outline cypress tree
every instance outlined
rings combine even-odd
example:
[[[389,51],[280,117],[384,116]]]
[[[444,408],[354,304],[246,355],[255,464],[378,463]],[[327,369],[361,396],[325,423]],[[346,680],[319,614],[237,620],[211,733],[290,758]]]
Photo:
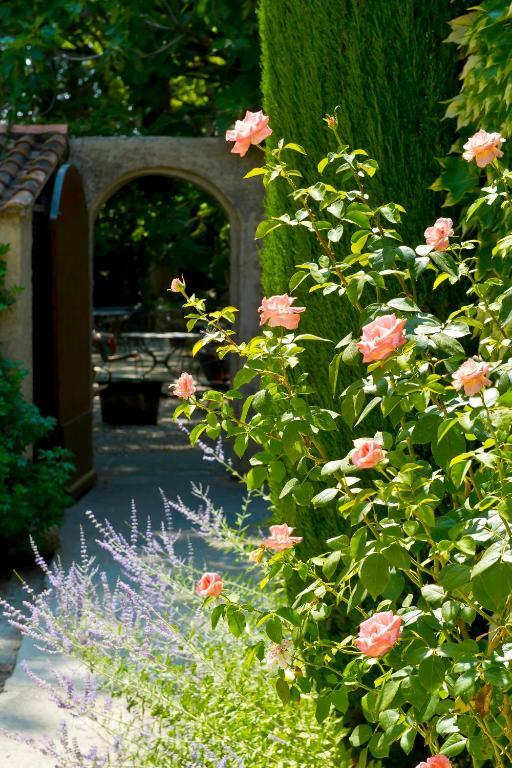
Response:
[[[442,118],[445,109],[442,102],[457,93],[457,68],[454,47],[442,44],[449,32],[448,22],[464,8],[462,0],[450,3],[443,0],[308,0],[260,0],[260,30],[262,46],[264,110],[269,116],[274,135],[267,141],[271,147],[282,137],[302,145],[311,153],[307,158],[297,155],[296,165],[310,184],[317,177],[316,162],[332,148],[330,133],[321,119],[339,105],[340,134],[352,148],[364,148],[378,162],[381,170],[372,181],[372,194],[377,201],[401,203],[407,211],[401,230],[407,244],[423,243],[423,231],[441,215],[440,196],[428,189],[439,172],[435,158],[449,151],[452,129]],[[305,232],[283,227],[266,237],[261,257],[263,287],[266,295],[287,292],[295,263],[318,259],[317,243]],[[308,310],[302,317],[300,330],[338,341],[351,330],[359,329],[358,320],[348,302],[299,292],[298,304],[307,303]],[[284,509],[306,537],[312,552],[325,547],[325,538],[338,530],[335,510],[311,513],[310,508]],[[310,345],[303,357],[312,383],[323,405],[335,409],[326,373],[332,350],[323,344]],[[293,209],[285,182],[270,184],[266,194],[266,215],[276,216]],[[341,424],[329,447],[333,459],[347,454],[355,435]],[[363,434],[373,434],[378,424],[369,417],[362,424]],[[341,382],[349,383],[354,377],[354,370],[341,371]]]

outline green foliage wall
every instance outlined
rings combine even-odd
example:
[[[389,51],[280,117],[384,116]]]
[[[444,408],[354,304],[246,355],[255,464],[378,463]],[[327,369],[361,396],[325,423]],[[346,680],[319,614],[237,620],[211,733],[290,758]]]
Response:
[[[262,46],[264,110],[270,115],[273,132],[270,143],[284,137],[317,152],[312,158],[299,158],[298,165],[311,184],[317,160],[330,149],[329,133],[321,119],[340,104],[340,133],[352,146],[365,148],[378,162],[382,171],[374,179],[373,190],[378,200],[400,202],[408,211],[402,230],[405,239],[413,245],[423,241],[423,231],[440,215],[441,200],[428,188],[439,170],[435,158],[448,150],[452,140],[450,125],[441,122],[445,107],[440,103],[457,92],[456,54],[452,47],[441,43],[449,32],[448,21],[464,8],[463,2],[449,3],[445,0],[315,0],[262,0],[260,7],[260,33]],[[263,284],[266,295],[287,291],[294,264],[317,257],[313,240],[283,227],[266,239],[262,254]],[[320,308],[314,296],[303,297],[309,309],[303,316],[302,329],[338,340],[358,324],[353,309],[336,299]],[[327,353],[320,343],[309,352],[308,367],[315,389],[323,394],[324,406],[332,405],[326,373]],[[285,186],[271,185],[266,196],[267,215],[279,215],[289,209],[288,190]],[[309,516],[297,514],[296,520],[311,542],[315,528],[325,541],[325,526],[334,526],[333,520],[317,517],[312,527]],[[353,437],[342,426],[330,452],[346,453]],[[373,426],[365,420],[365,433]]]

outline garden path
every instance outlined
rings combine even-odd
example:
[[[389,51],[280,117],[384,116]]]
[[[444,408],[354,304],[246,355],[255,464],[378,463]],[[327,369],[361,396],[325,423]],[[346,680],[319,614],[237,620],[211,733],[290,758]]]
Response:
[[[205,462],[199,450],[190,448],[187,437],[173,424],[170,415],[172,409],[168,399],[161,402],[161,418],[157,427],[110,428],[102,425],[97,413],[95,428],[96,461],[98,481],[95,487],[68,510],[61,532],[60,556],[66,565],[80,557],[80,525],[84,531],[98,562],[111,578],[117,575],[107,555],[93,544],[93,528],[83,513],[90,508],[99,520],[108,518],[117,530],[128,529],[131,501],[135,500],[140,522],[144,522],[149,514],[156,529],[162,517],[162,505],[159,488],[172,500],[179,495],[186,501],[192,501],[190,486],[192,481],[210,487],[211,497],[229,514],[236,514],[240,507],[242,488],[231,479],[218,464]],[[28,679],[23,669],[23,663],[43,679],[49,679],[49,660],[59,669],[76,676],[77,672],[66,659],[58,657],[51,659],[38,650],[30,640],[24,638],[18,651],[19,639],[0,622],[0,666],[2,661],[2,636],[5,641],[5,664],[17,656],[16,665],[0,696],[0,728],[18,732],[25,737],[39,739],[44,736],[56,736],[62,715],[55,705],[49,705],[47,695]],[[0,768],[53,768],[55,762],[25,745],[11,740],[0,733]],[[209,570],[224,570],[235,567],[227,556],[208,549],[190,529],[190,522],[176,514],[174,528],[182,530],[182,547],[188,547],[188,541],[192,541],[197,565],[207,561]],[[0,585],[1,594],[9,593],[9,599],[20,600],[21,594],[15,582]],[[256,517],[264,517],[264,509],[260,508]]]

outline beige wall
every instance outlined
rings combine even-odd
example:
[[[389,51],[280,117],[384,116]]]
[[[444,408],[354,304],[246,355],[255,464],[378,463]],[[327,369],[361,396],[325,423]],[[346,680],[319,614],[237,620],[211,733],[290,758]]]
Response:
[[[263,217],[263,189],[260,178],[243,179],[244,174],[261,161],[261,154],[253,148],[244,159],[232,154],[224,139],[211,137],[85,137],[70,140],[70,162],[77,167],[82,177],[91,219],[91,251],[93,242],[92,230],[97,212],[110,196],[131,180],[147,175],[161,175],[188,180],[209,192],[224,208],[230,223],[231,254],[230,273],[230,302],[241,310],[236,319],[240,339],[247,340],[259,332],[258,307],[261,300],[259,257],[254,236],[257,224]]]
[[[16,213],[0,213],[0,243],[9,245],[10,249],[6,256],[7,268],[7,286],[20,286],[23,290],[16,295],[16,303],[0,315],[0,352],[3,356],[20,362],[28,372],[23,388],[24,396],[32,401],[32,216],[30,211],[23,211],[23,216]]]

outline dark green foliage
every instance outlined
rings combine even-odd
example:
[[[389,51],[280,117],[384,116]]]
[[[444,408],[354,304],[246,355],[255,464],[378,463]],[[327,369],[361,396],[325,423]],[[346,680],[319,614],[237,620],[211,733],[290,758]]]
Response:
[[[439,198],[428,188],[438,171],[435,158],[448,150],[451,142],[450,126],[440,122],[444,111],[441,101],[455,94],[458,85],[454,51],[441,43],[449,31],[448,22],[465,4],[449,3],[444,0],[365,0],[262,0],[260,8],[260,33],[262,46],[264,109],[270,116],[274,133],[269,142],[274,143],[281,137],[318,150],[316,156],[298,157],[297,164],[309,184],[317,174],[316,163],[330,148],[330,133],[321,119],[339,105],[340,135],[352,146],[365,148],[381,167],[371,188],[375,200],[401,203],[408,211],[401,230],[407,243],[423,242],[423,231],[441,214]],[[284,227],[266,238],[262,256],[264,290],[267,295],[287,291],[294,264],[319,257],[313,238]],[[300,329],[339,341],[351,329],[358,328],[358,319],[347,303],[334,298],[329,304],[322,298],[322,308],[314,295],[304,296],[299,289],[300,301],[308,304]],[[332,403],[327,377],[328,348],[318,343],[309,350],[307,366],[316,391],[322,395],[322,404],[328,408]],[[297,513],[297,523],[315,551],[315,534],[325,541],[327,530],[335,530],[334,514]],[[285,184],[269,186],[266,199],[267,215],[272,216],[292,210]],[[341,427],[331,451],[336,447],[340,457],[347,454],[354,436]],[[347,383],[354,374],[340,371],[340,381]],[[365,435],[376,426],[367,419],[364,424]]]
[[[229,293],[229,227],[225,212],[213,198],[195,185],[182,180],[159,176],[148,176],[130,182],[111,198],[101,210],[96,222],[94,256],[94,306],[134,304],[140,302],[147,308],[155,299],[174,300],[175,307],[180,306],[180,301],[166,291],[173,276],[183,275],[197,295],[208,297],[216,306],[228,302]]]
[[[30,535],[45,552],[53,549],[48,537],[53,527],[61,522],[64,508],[71,501],[65,489],[74,468],[69,461],[69,453],[59,448],[45,451],[38,451],[31,455],[31,446],[48,435],[54,424],[54,419],[42,417],[35,405],[24,400],[21,390],[24,373],[17,364],[0,358],[0,541],[1,563],[4,567],[20,556],[30,551]],[[6,308],[13,300],[12,292],[4,288],[5,264],[0,260],[0,311]]]
[[[68,123],[70,135],[155,135],[198,136],[222,134],[248,108],[257,109],[260,102],[260,56],[256,10],[257,0],[243,0],[235,4],[226,0],[32,0],[12,0],[0,3],[0,118],[23,123]],[[200,277],[199,291],[215,292],[219,304],[228,282],[226,258],[229,251],[229,233],[224,213],[219,206],[202,206],[205,195],[192,185],[175,184],[179,199],[158,194],[163,186],[152,176],[141,195],[135,185],[121,191],[98,219],[95,255],[97,261],[95,298],[99,304],[147,302],[148,266],[167,258],[171,246],[173,270],[168,272],[168,278],[183,271],[190,280]],[[136,278],[142,293],[131,291]],[[139,229],[132,223],[140,218],[145,220]],[[188,262],[185,258],[186,236],[188,240]],[[124,221],[116,220],[117,212],[125,217]]]
[[[480,4],[473,6],[469,12],[451,22],[452,31],[446,42],[457,45],[459,54],[465,60],[460,90],[450,101],[446,110],[446,117],[455,118],[460,136],[455,144],[451,155],[441,160],[442,172],[432,188],[442,192],[445,204],[449,206],[461,204],[468,207],[480,193],[480,188],[490,179],[491,169],[484,171],[477,168],[474,162],[468,163],[461,156],[466,139],[481,128],[491,132],[497,131],[505,138],[503,163],[509,167],[512,154],[512,113],[510,106],[512,95],[512,69],[510,65],[512,46],[512,24],[510,14],[510,3],[505,0],[486,0]],[[496,239],[510,230],[510,216],[494,207],[483,205],[472,218],[468,228],[478,227],[478,237],[483,243],[483,252],[488,252]]]
[[[157,135],[208,135],[225,129],[242,107],[259,102],[259,51],[255,0],[244,0],[235,4],[228,0],[128,0],[11,0],[0,3],[0,115],[16,122],[67,122],[73,135],[113,135],[138,133]]]

